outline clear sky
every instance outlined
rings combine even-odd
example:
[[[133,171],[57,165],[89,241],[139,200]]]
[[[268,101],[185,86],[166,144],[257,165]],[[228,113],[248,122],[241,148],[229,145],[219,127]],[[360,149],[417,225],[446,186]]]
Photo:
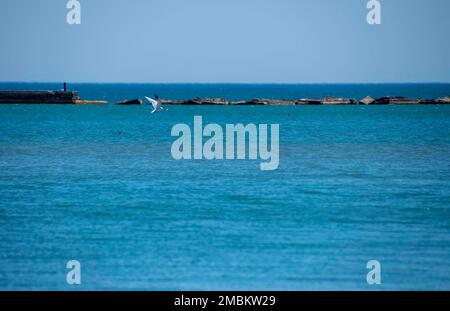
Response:
[[[367,0],[120,0],[80,0],[82,8],[82,25],[67,25],[66,20],[66,0],[0,0],[0,81],[143,82],[204,82],[283,83],[450,82],[450,0],[382,0],[382,25],[374,26],[366,24]]]

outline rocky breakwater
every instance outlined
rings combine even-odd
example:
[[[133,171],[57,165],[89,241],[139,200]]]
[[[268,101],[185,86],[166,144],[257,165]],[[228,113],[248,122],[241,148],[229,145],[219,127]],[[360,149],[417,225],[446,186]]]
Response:
[[[162,105],[245,105],[270,105],[274,106],[287,105],[411,105],[434,104],[450,104],[450,98],[432,99],[418,99],[402,97],[389,97],[373,98],[368,96],[360,100],[349,98],[338,98],[334,97],[316,98],[307,98],[295,100],[277,99],[268,99],[260,98],[248,100],[236,101],[232,101],[221,98],[198,98],[183,100],[162,100]]]
[[[282,99],[275,99],[259,98],[248,100],[243,100],[233,101],[221,98],[196,98],[184,100],[161,100],[163,105],[259,105],[270,105],[274,106],[289,105],[385,105],[418,105],[441,104],[450,104],[450,96],[436,99],[420,99],[401,97],[389,97],[373,98],[368,96],[360,100],[349,98],[328,97],[322,98]],[[82,105],[95,104],[107,104],[107,101],[95,100],[81,100],[76,91],[0,91],[0,104],[78,104]],[[140,99],[123,100],[114,104],[118,105],[142,105],[147,102]]]
[[[383,97],[375,99],[370,97],[366,97],[358,103],[368,105],[428,105],[432,104],[436,105],[441,104],[450,104],[450,100],[448,98],[432,99],[421,99],[401,97]]]
[[[162,100],[162,105],[293,105],[302,104],[301,101],[297,100],[273,99],[265,99],[261,98],[248,100],[235,101],[231,101],[226,99],[218,98],[193,98],[195,99],[181,100]]]

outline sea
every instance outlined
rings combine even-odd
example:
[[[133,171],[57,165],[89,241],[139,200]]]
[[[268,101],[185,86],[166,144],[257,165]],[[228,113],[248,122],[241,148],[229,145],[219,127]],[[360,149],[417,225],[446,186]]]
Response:
[[[450,290],[450,105],[375,106],[170,106],[167,111],[150,114],[151,106],[14,104],[0,106],[0,290],[430,290]],[[196,97],[218,97],[234,100],[261,98],[293,99],[331,96],[356,98],[390,96],[437,98],[450,95],[450,84],[79,84],[68,84],[69,89],[78,91],[82,99],[114,102],[157,94],[164,99],[184,99]],[[279,168],[271,171],[260,171],[260,160],[174,160],[171,153],[173,125],[182,123],[193,126],[194,116],[202,116],[204,124],[279,124]],[[63,88],[61,83],[0,83],[0,90],[53,90]],[[74,260],[79,263],[80,285],[67,282],[74,270],[68,263]],[[368,281],[373,275],[375,260],[380,284]]]

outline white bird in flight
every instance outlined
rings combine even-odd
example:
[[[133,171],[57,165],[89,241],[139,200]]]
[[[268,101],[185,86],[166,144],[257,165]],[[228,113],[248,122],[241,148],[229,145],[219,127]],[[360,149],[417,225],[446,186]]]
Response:
[[[162,107],[160,98],[159,97],[157,94],[154,94],[156,100],[146,96],[145,97],[152,105],[153,106],[153,110],[151,112],[152,114],[158,111],[159,110],[166,110],[166,109]]]

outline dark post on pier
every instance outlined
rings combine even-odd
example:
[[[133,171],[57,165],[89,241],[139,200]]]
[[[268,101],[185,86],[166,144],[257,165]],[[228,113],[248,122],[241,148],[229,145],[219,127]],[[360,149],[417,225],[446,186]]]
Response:
[[[67,84],[68,83],[64,82],[64,88],[63,86],[64,92],[67,92]]]

